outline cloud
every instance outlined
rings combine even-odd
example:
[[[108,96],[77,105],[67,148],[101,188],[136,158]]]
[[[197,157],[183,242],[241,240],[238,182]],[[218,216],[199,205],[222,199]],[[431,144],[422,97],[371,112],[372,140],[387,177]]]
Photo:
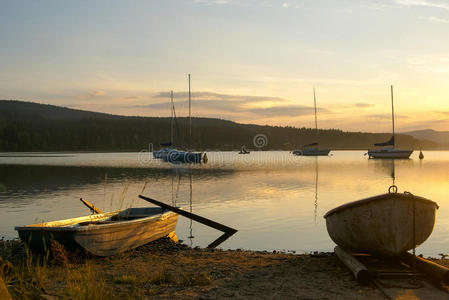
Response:
[[[391,115],[387,114],[369,114],[364,116],[365,118],[381,120],[391,120]],[[395,119],[409,119],[412,117],[405,115],[396,115],[395,113]]]
[[[141,97],[139,96],[133,95],[129,95],[131,96],[127,96],[124,98],[132,100],[135,99],[141,99]]]
[[[247,109],[247,112],[253,113],[262,117],[269,117],[286,116],[290,117],[306,115],[310,115],[314,113],[314,108],[312,107],[297,105],[289,105],[287,106],[275,106],[264,108],[253,108]],[[325,112],[328,110],[321,108],[318,110],[321,112]]]
[[[348,109],[361,108],[375,107],[376,105],[371,103],[361,102],[355,102],[357,103],[343,104],[337,104],[325,107],[329,109],[328,113],[329,112],[338,113],[340,110],[342,113],[346,113],[344,110]],[[338,101],[337,100],[333,102],[335,103]]]
[[[449,19],[447,19],[431,16],[419,16],[418,18],[422,20],[424,20],[437,23],[447,23],[445,24],[449,23]]]
[[[203,4],[216,4],[221,5],[228,4],[231,2],[228,0],[194,0],[194,3]]]
[[[213,100],[201,100],[201,104],[197,103],[199,102],[194,103],[195,106],[199,107],[203,110],[215,110],[235,112],[240,111],[239,107],[241,107],[246,103],[243,101],[230,101],[233,103],[229,103],[229,101]],[[135,107],[144,107],[156,109],[166,109],[170,106],[170,102],[162,102],[158,103],[140,106],[132,106]],[[188,101],[177,101],[175,105],[175,110],[177,106],[178,107],[185,107],[188,105]]]
[[[354,106],[357,107],[362,108],[369,107],[373,107],[376,105],[368,103],[364,103],[358,102],[360,103],[355,103]]]
[[[384,3],[376,3],[372,2],[372,3],[365,4],[367,8],[373,10],[383,10],[390,9],[396,6],[393,5]]]
[[[437,1],[419,0],[395,0],[395,3],[405,6],[422,6],[426,7],[437,8],[447,10],[449,10],[449,4]]]
[[[93,96],[96,97],[100,96],[104,96],[108,95],[103,91],[99,90],[98,91],[94,91],[90,93],[89,92],[89,96]]]
[[[237,101],[237,102],[241,101],[248,102],[288,102],[288,100],[279,97],[259,96],[237,95],[222,94],[218,93],[208,92],[194,92],[190,95],[195,101],[199,100],[200,101],[212,100],[217,101]],[[172,94],[175,99],[188,99],[188,92],[176,92]],[[153,96],[156,98],[170,98],[170,92],[160,92]]]
[[[449,111],[432,111],[432,113],[440,114],[445,116],[449,116]]]
[[[310,106],[296,105],[272,105],[268,107],[259,107],[249,106],[248,103],[263,102],[272,101],[272,99],[279,99],[283,102],[288,100],[274,97],[244,96],[246,98],[239,98],[242,96],[233,96],[210,93],[204,93],[207,94],[220,95],[222,99],[218,100],[214,99],[195,101],[196,110],[203,111],[210,111],[221,114],[226,113],[240,113],[249,114],[253,117],[288,117],[310,115],[314,113],[314,108]],[[167,101],[147,105],[127,106],[129,108],[149,108],[159,110],[166,110],[170,107],[170,103]],[[185,107],[188,105],[188,101],[176,101],[176,107]],[[319,113],[330,113],[331,111],[325,108],[318,108]]]

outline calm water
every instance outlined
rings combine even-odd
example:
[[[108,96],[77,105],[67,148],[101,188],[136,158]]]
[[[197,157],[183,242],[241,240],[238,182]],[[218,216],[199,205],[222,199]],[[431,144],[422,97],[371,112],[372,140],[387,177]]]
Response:
[[[420,161],[415,152],[409,160],[368,160],[363,151],[333,151],[332,156],[315,158],[294,156],[287,152],[269,151],[240,155],[228,152],[208,152],[209,164],[201,166],[176,166],[152,160],[147,153],[0,153],[0,231],[5,238],[18,237],[13,226],[85,215],[91,213],[78,199],[83,197],[105,211],[134,206],[147,206],[146,202],[137,198],[138,194],[142,193],[168,203],[172,203],[239,230],[236,234],[219,247],[267,250],[289,250],[297,253],[315,251],[331,251],[334,245],[328,236],[323,215],[330,209],[347,202],[386,192],[393,180],[392,173],[394,167],[395,183],[401,191],[407,191],[436,201],[440,205],[433,234],[416,252],[426,255],[435,255],[449,252],[449,152],[426,151],[424,160]],[[190,245],[206,246],[221,233],[180,216],[177,228],[178,237]]]

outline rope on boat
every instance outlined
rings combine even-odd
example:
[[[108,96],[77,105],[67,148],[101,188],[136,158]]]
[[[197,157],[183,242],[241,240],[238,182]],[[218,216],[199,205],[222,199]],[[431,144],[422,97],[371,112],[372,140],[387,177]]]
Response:
[[[413,243],[413,250],[412,248],[413,260],[412,267],[414,272],[416,272],[416,208],[415,203],[416,201],[414,197],[413,200],[413,204],[412,208],[413,212],[413,219],[412,217],[413,222],[412,229],[413,235],[412,239]],[[408,196],[413,196],[413,194],[407,191],[404,191],[404,194]]]

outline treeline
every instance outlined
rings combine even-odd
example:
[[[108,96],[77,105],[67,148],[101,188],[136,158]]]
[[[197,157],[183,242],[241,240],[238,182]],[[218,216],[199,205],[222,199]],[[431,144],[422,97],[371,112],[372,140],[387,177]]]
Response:
[[[150,143],[159,149],[159,144],[169,142],[170,138],[169,118],[145,117],[127,117],[90,112],[28,102],[0,100],[0,151],[139,151],[143,149],[148,149]],[[192,139],[189,138],[188,118],[178,118],[175,124],[175,131],[174,142],[177,147],[201,150],[234,150],[239,149],[241,145],[246,145],[248,149],[254,148],[253,141],[254,135],[263,134],[267,137],[268,143],[262,150],[292,150],[315,141],[315,130],[308,128],[302,128],[241,124],[224,120],[208,118],[193,118]],[[370,149],[374,143],[388,140],[391,135],[357,132],[347,132],[336,130],[319,130],[319,139],[320,147],[328,147],[332,149]],[[429,141],[418,140],[409,135],[397,135],[397,146],[418,149],[433,149],[442,148],[439,144]]]

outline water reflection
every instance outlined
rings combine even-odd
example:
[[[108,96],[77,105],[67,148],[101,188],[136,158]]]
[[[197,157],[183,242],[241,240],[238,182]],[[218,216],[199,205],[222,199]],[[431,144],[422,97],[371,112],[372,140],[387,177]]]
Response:
[[[192,175],[190,167],[189,170],[189,205],[190,213],[194,212],[193,211],[193,204],[192,199],[193,195],[192,184]],[[193,232],[193,221],[194,220],[190,219],[190,226],[189,224],[190,233],[188,237],[190,241],[190,245],[192,248],[193,244],[193,237],[194,239]]]
[[[333,157],[293,157],[288,152],[253,153],[235,158],[230,153],[224,153],[220,156],[240,160],[225,162],[226,168],[216,168],[209,166],[184,167],[167,165],[163,168],[128,167],[137,154],[107,154],[104,159],[98,154],[77,154],[72,157],[64,157],[63,165],[45,165],[40,157],[36,157],[32,165],[25,165],[0,164],[0,185],[5,187],[0,194],[0,229],[5,237],[16,237],[13,226],[85,215],[90,213],[77,199],[83,197],[105,211],[134,206],[148,206],[147,202],[138,199],[138,195],[142,193],[163,202],[172,204],[240,230],[237,234],[220,246],[224,248],[268,249],[284,249],[302,252],[317,250],[330,251],[334,245],[328,236],[322,216],[329,210],[344,203],[386,192],[391,183],[396,184],[401,192],[405,190],[438,202],[440,206],[434,231],[428,241],[418,248],[418,253],[435,254],[449,252],[449,202],[447,195],[449,184],[449,152],[427,152],[425,160],[412,159],[404,161],[382,160],[367,160],[362,151],[335,151]],[[190,243],[204,247],[217,237],[217,231],[180,217],[177,228],[178,237]],[[82,167],[73,165],[85,159]],[[101,161],[101,166],[93,167],[95,161]],[[115,162],[106,163],[106,158]],[[62,158],[56,157],[58,164]]]
[[[214,180],[224,176],[229,176],[234,172],[231,170],[218,170],[214,171],[201,169],[187,170],[181,168],[159,169],[114,168],[89,167],[30,165],[0,165],[0,185],[2,188],[2,197],[0,197],[0,203],[3,202],[13,201],[15,196],[23,196],[23,201],[33,201],[33,197],[40,194],[55,193],[89,185],[102,185],[106,187],[108,183],[114,183],[127,181],[138,182],[154,182],[165,181],[169,178],[178,177],[178,190],[181,178],[183,174],[194,174],[200,180],[207,178]]]
[[[314,214],[315,226],[317,223],[317,218],[318,200],[318,156],[315,156],[315,191]]]

